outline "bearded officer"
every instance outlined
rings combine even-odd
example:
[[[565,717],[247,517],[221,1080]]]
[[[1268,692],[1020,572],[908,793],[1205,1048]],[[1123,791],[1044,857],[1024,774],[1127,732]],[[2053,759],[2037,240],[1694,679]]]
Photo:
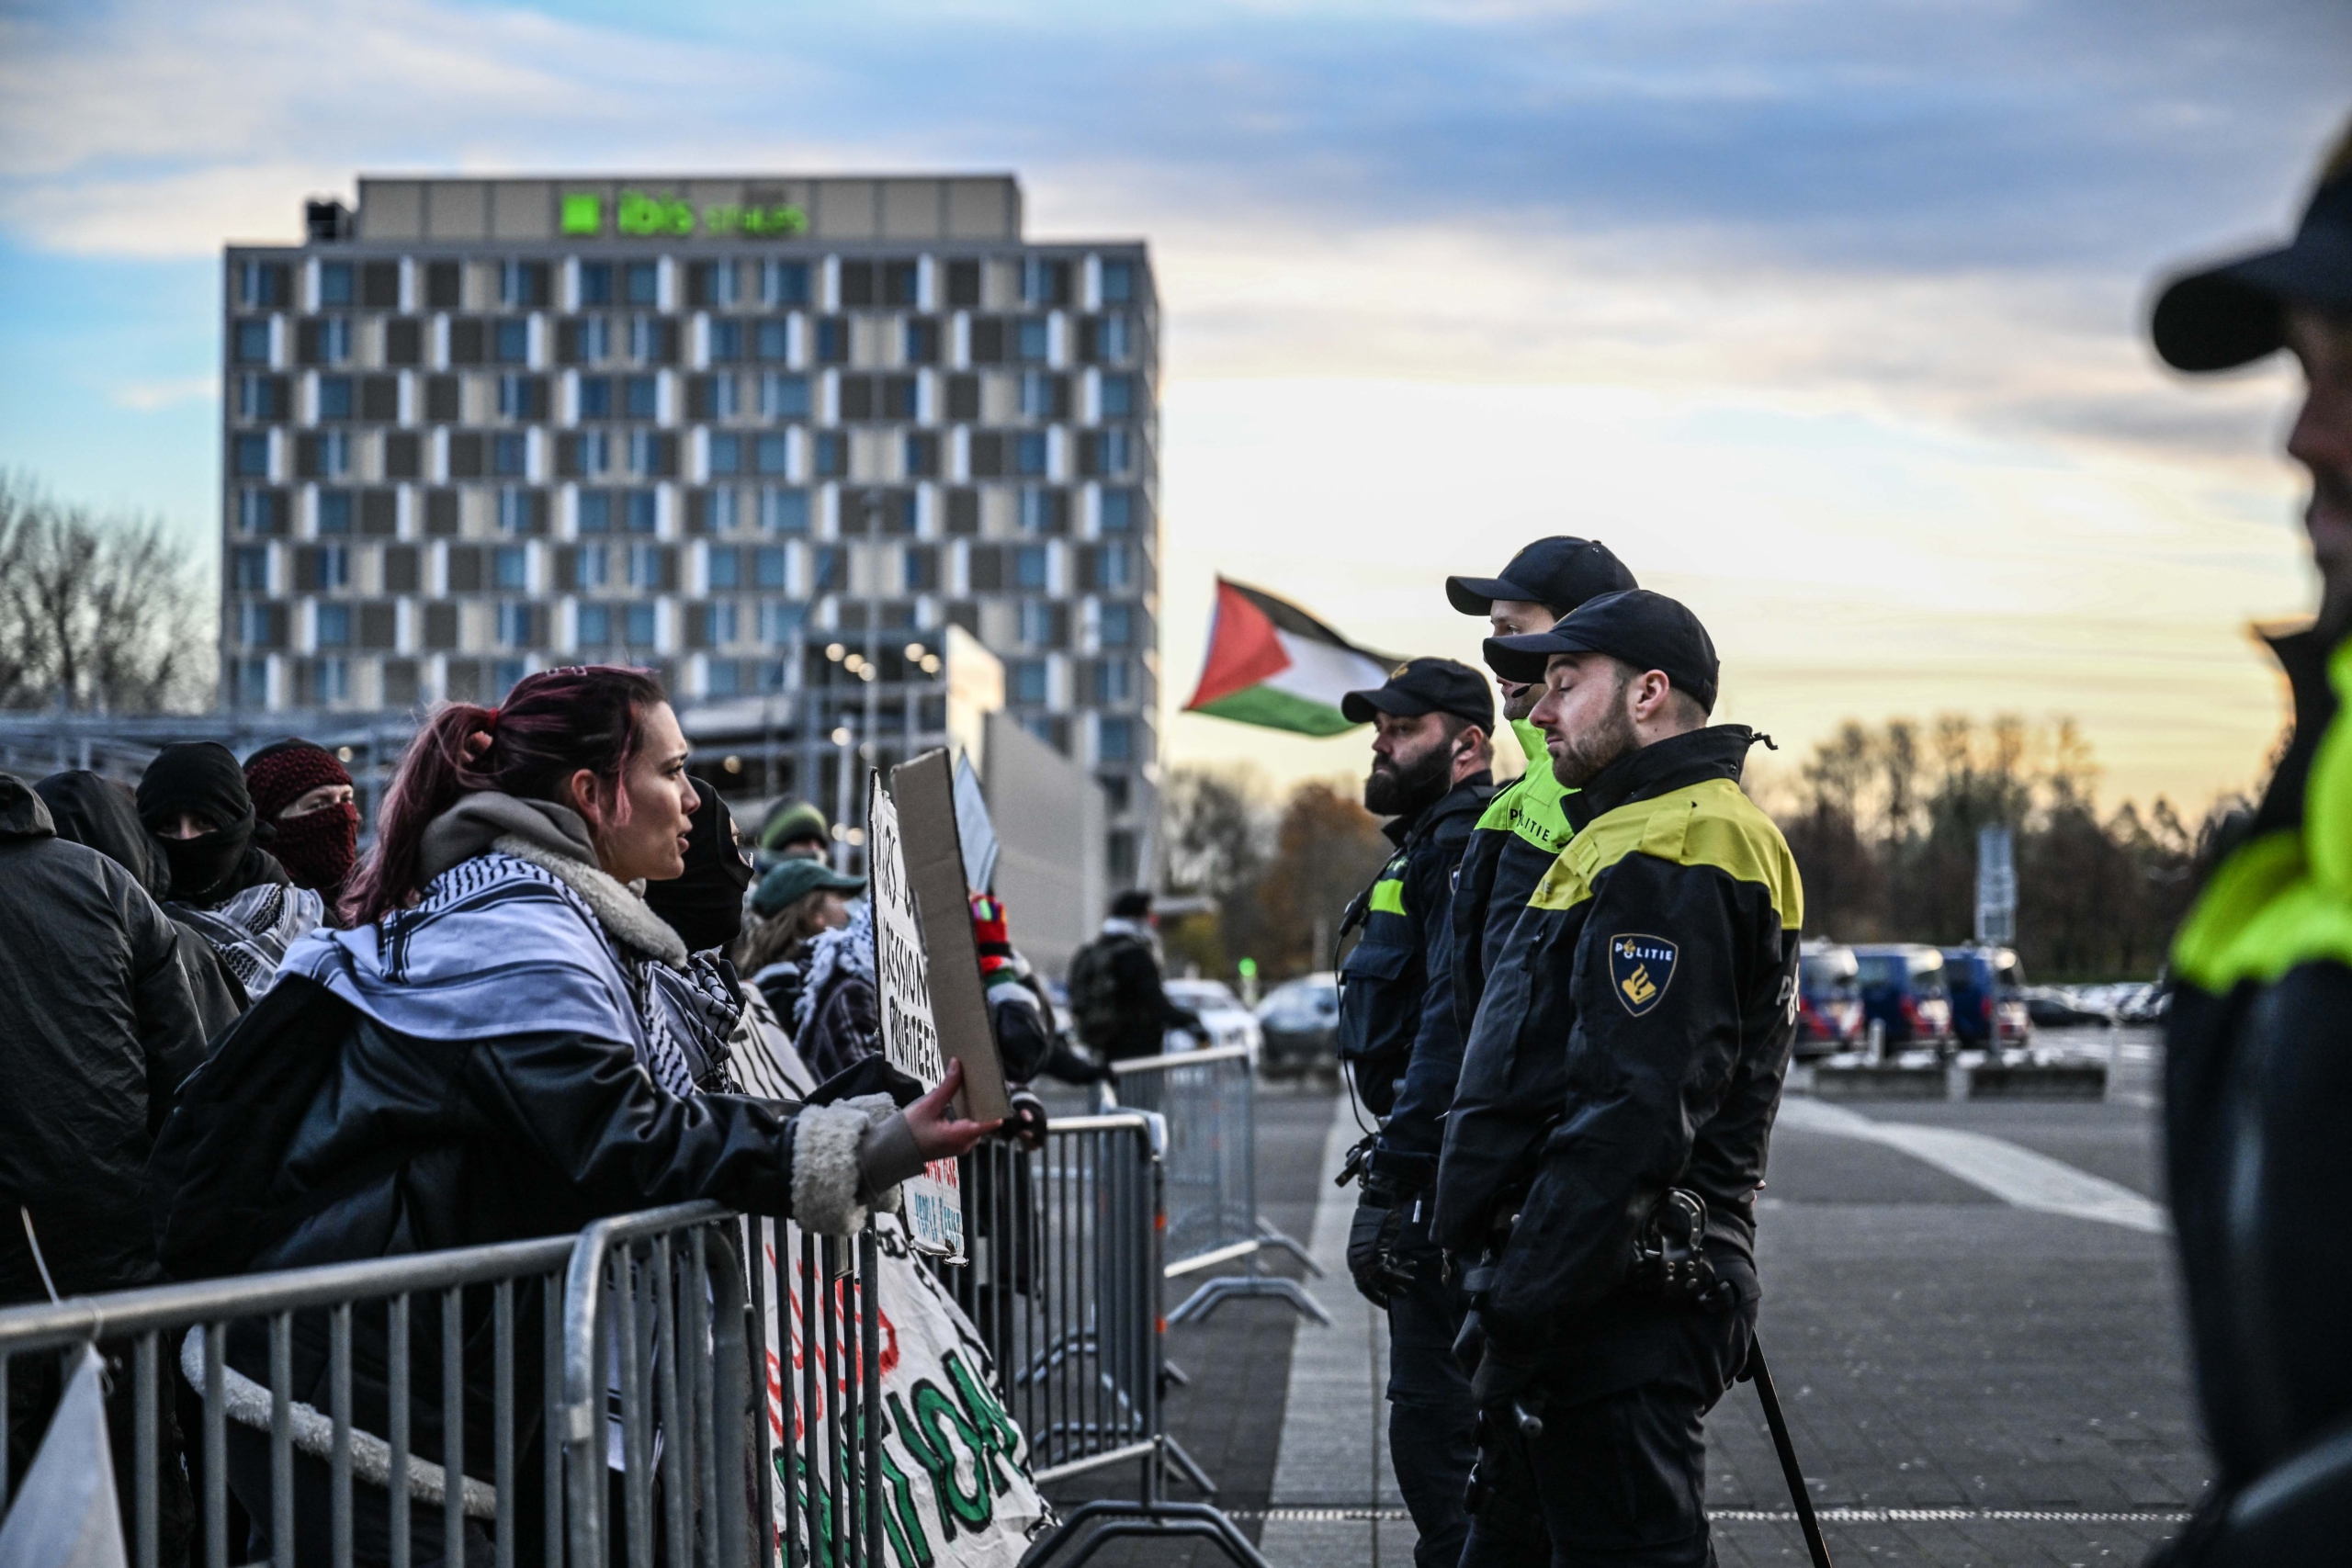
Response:
[[[1482,1440],[1465,1564],[1701,1564],[1713,1561],[1703,1507],[1702,1417],[1745,1366],[1759,1295],[1753,1258],[1754,1200],[1792,1043],[1802,895],[1794,862],[1778,829],[1738,787],[1752,730],[1709,724],[1719,664],[1705,629],[1683,604],[1645,590],[1591,599],[1545,633],[1488,639],[1487,660],[1505,679],[1545,682],[1532,716],[1543,729],[1573,838],[1537,886],[1480,1003],[1443,1141],[1433,1233],[1467,1269]]]
[[[2160,297],[2152,323],[2156,349],[2176,369],[2224,371],[2289,349],[2301,367],[2307,393],[2286,449],[2312,476],[2305,521],[2322,589],[2316,623],[2269,641],[2293,691],[2293,736],[2256,811],[2237,827],[2175,941],[2165,1047],[2165,1159],[2199,1403],[2218,1475],[2196,1518],[2162,1554],[2173,1565],[2341,1562],[2352,1530],[2352,1345],[2344,1334],[2345,1303],[2352,1294],[2352,1243],[2333,1221],[2352,1196],[2341,1146],[2352,1111],[2352,732],[2341,708],[2352,683],[2352,134],[2329,157],[2292,243],[2174,280]]]
[[[1350,916],[1364,932],[1341,968],[1340,1047],[1364,1103],[1385,1121],[1371,1142],[1347,1258],[1359,1291],[1390,1314],[1391,1447],[1398,1485],[1419,1530],[1415,1561],[1428,1568],[1457,1562],[1467,1527],[1461,1500],[1470,1466],[1475,1416],[1465,1376],[1450,1353],[1460,1315],[1438,1251],[1429,1240],[1425,1191],[1434,1179],[1444,1103],[1397,1093],[1432,1058],[1446,1064],[1447,1087],[1462,1044],[1446,983],[1452,882],[1464,845],[1491,791],[1492,695],[1483,674],[1456,660],[1416,658],[1379,688],[1347,694],[1342,716],[1378,725],[1363,800],[1368,810],[1393,818],[1384,828],[1396,850]]]

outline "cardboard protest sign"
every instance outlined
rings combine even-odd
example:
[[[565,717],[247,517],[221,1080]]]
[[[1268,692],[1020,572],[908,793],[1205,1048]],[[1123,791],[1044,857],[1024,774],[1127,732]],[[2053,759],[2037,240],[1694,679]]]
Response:
[[[990,1023],[971,920],[965,856],[961,843],[954,778],[946,751],[935,749],[892,769],[891,789],[907,880],[914,897],[929,966],[929,998],[939,1050],[964,1065],[963,1110],[972,1118],[987,1122],[1010,1114],[1009,1099]]]
[[[968,889],[978,894],[990,891],[1001,847],[989,812],[981,782],[967,753],[956,760],[954,785],[956,827]]]
[[[867,845],[876,955],[876,988],[885,1056],[895,1066],[930,1089],[944,1077],[945,1061],[931,1005],[931,972],[919,910],[909,877],[899,812],[875,773],[869,795]],[[903,1213],[913,1244],[922,1251],[957,1260],[963,1257],[962,1205],[957,1161],[931,1161],[923,1172],[902,1184]]]
[[[1012,1568],[1053,1517],[1031,1477],[1026,1438],[995,1395],[993,1369],[975,1328],[927,1268],[912,1256],[906,1234],[887,1217],[877,1222],[882,1522],[887,1542],[879,1568],[931,1568],[947,1562]],[[832,1343],[846,1348],[857,1343],[856,1297],[848,1279],[827,1280],[808,1269],[797,1229],[781,1221],[759,1224],[770,1269],[776,1268],[778,1239],[786,1269],[798,1283],[789,1294],[790,1321],[779,1336],[771,1295],[767,1344],[789,1346],[789,1367],[771,1352],[766,1371],[767,1452],[777,1475],[774,1523],[780,1534],[797,1516],[800,1562],[844,1562],[856,1521],[830,1517],[825,1488],[808,1486],[805,1442],[812,1422],[822,1433],[858,1371],[854,1352],[841,1355],[834,1380],[817,1379],[814,1406],[807,1404],[808,1354],[825,1342],[824,1314],[832,1316]],[[794,1405],[786,1427],[786,1384]],[[787,1491],[798,1504],[787,1511]]]

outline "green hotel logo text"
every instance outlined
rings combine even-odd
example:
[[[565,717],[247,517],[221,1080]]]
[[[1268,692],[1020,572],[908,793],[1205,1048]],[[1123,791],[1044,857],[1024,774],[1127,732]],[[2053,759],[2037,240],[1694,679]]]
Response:
[[[614,214],[614,229],[621,235],[631,237],[692,236],[698,231],[711,237],[791,238],[806,235],[810,226],[805,209],[795,204],[750,205],[732,203],[707,204],[698,210],[682,199],[626,189],[620,194]],[[596,193],[567,193],[560,199],[560,230],[566,236],[601,237],[605,231],[605,199]]]

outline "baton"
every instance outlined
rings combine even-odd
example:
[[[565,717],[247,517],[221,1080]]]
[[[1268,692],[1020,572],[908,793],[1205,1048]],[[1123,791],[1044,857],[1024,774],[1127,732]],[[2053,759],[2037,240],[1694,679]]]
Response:
[[[1814,1509],[1758,1337],[1751,1341],[1751,1353],[1743,1377],[1754,1382],[1815,1568],[1833,1568]]]

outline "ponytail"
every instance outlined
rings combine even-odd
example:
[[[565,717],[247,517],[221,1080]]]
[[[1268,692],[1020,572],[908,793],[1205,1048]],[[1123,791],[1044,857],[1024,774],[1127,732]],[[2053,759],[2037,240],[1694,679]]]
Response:
[[[582,768],[589,771],[611,803],[615,824],[627,821],[629,802],[622,783],[645,714],[666,699],[659,682],[648,672],[611,665],[549,670],[524,677],[497,709],[450,702],[436,709],[407,747],[379,811],[374,851],[356,873],[340,908],[346,924],[355,928],[415,902],[422,840],[427,826],[469,794],[490,791],[564,804],[566,782]]]

